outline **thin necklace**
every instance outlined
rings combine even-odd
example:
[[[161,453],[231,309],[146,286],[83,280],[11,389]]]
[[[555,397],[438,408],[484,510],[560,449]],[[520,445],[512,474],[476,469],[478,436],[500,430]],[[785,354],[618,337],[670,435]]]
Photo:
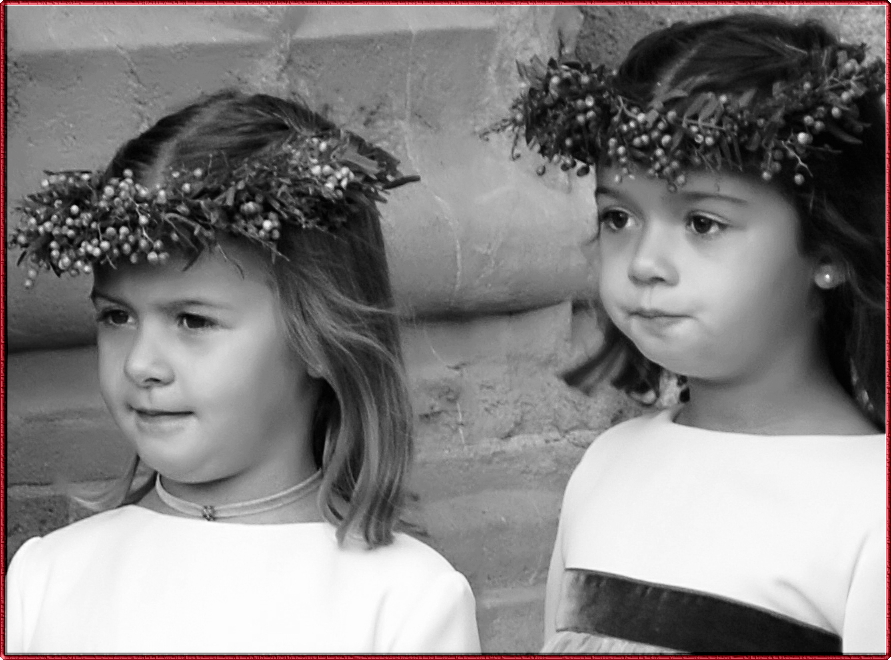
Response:
[[[265,512],[283,507],[293,503],[304,497],[312,491],[317,482],[321,480],[321,470],[318,470],[307,479],[287,489],[271,495],[252,500],[216,506],[212,505],[202,505],[179,498],[171,494],[163,487],[160,474],[156,475],[155,488],[157,493],[162,502],[172,509],[194,517],[201,517],[209,521],[251,515]]]

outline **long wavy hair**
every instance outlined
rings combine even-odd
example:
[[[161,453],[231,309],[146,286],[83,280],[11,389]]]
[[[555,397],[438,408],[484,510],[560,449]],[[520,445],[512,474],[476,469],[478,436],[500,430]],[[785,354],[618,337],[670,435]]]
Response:
[[[789,172],[772,180],[796,205],[799,218],[803,254],[832,262],[844,273],[844,283],[832,290],[822,291],[823,312],[820,327],[822,343],[835,378],[875,424],[885,427],[885,110],[876,94],[858,100],[859,119],[868,124],[856,145],[830,139],[830,145],[840,153],[828,158],[815,158],[808,162],[815,184],[804,190],[793,183]],[[843,44],[818,21],[793,23],[781,18],[754,14],[739,14],[693,23],[678,23],[650,34],[635,44],[619,68],[616,83],[620,93],[645,105],[656,95],[657,88],[735,94],[754,88],[768,96],[775,81],[791,81],[802,75],[814,52]],[[667,376],[660,366],[650,361],[607,318],[602,349],[583,364],[563,374],[568,383],[587,391],[603,377],[611,377],[614,385],[636,397],[651,400],[659,395]],[[757,173],[759,163],[755,160],[748,165]]]
[[[350,531],[359,534],[371,548],[390,543],[404,503],[404,483],[413,453],[412,411],[407,387],[383,237],[376,207],[354,208],[353,217],[335,231],[284,228],[277,247],[285,259],[268,259],[269,277],[282,309],[292,349],[308,363],[319,366],[324,378],[312,421],[311,439],[314,458],[323,472],[318,504],[324,517],[336,526],[341,544]],[[106,178],[120,177],[125,169],[133,170],[135,179],[144,183],[161,181],[170,168],[189,169],[200,167],[213,174],[238,167],[244,160],[280,147],[297,132],[331,131],[335,126],[300,103],[265,95],[249,95],[226,90],[200,100],[164,118],[120,148],[105,171]],[[90,505],[95,510],[139,501],[153,486],[153,478],[137,485],[138,455],[120,480]],[[361,154],[393,158],[359,138],[353,137]]]

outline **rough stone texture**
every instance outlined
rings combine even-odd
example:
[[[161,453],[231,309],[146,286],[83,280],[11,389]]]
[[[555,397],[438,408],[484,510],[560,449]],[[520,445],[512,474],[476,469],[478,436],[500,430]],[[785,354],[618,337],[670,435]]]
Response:
[[[423,178],[419,184],[401,189],[388,200],[384,228],[390,252],[395,291],[402,307],[419,317],[523,311],[589,295],[594,286],[589,263],[581,247],[594,231],[593,183],[558,171],[539,178],[534,171],[539,161],[531,155],[516,163],[506,157],[511,146],[506,136],[493,136],[487,145],[471,134],[442,133],[414,133],[407,162]]]
[[[5,512],[6,518],[6,555],[4,559],[6,566],[16,551],[25,540],[34,536],[43,535],[68,523],[70,519],[70,507],[68,499],[61,495],[52,493],[43,488],[38,492],[24,492],[18,491],[7,492]]]
[[[743,6],[723,5],[619,6],[581,6],[580,10],[584,17],[577,43],[577,53],[582,59],[617,67],[634,43],[647,34],[677,21],[693,21],[747,11],[783,16],[797,21],[812,18],[820,20],[845,40],[855,43],[866,42],[873,54],[884,57],[885,49],[886,3],[876,4],[782,5],[778,3],[774,5],[747,5]]]
[[[129,456],[99,394],[95,347],[10,354],[6,362],[7,388],[6,481],[12,485],[50,484],[61,480],[74,482],[112,478],[121,472]]]
[[[477,599],[478,616],[484,652],[513,653],[533,653],[541,649],[544,589],[562,493],[571,470],[581,454],[581,449],[562,441],[543,443],[537,438],[535,444],[526,448],[501,449],[498,444],[482,446],[451,456],[444,465],[441,459],[423,461],[416,467],[414,480],[429,536],[426,540],[444,554],[468,577]]]

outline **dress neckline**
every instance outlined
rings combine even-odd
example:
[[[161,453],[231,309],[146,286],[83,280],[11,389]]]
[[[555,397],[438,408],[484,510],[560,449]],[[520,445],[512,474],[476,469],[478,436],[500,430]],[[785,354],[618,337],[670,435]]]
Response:
[[[871,434],[764,434],[733,431],[707,429],[678,423],[676,419],[685,404],[681,403],[658,411],[652,417],[653,421],[665,424],[671,428],[678,431],[706,434],[711,436],[720,435],[729,437],[769,439],[773,440],[782,439],[813,439],[842,440],[886,438],[886,434],[878,431]]]
[[[242,522],[231,519],[219,520],[216,524],[210,525],[202,518],[187,516],[180,516],[158,511],[138,504],[130,504],[115,509],[120,511],[127,510],[140,512],[140,514],[159,519],[168,520],[180,525],[193,525],[197,528],[204,529],[223,529],[268,528],[302,528],[309,529],[310,527],[331,528],[333,534],[334,528],[328,521],[315,521],[268,523],[254,523]]]

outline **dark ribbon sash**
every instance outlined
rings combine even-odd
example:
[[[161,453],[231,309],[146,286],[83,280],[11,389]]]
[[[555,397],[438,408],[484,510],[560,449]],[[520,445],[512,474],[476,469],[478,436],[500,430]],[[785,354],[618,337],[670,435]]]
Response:
[[[833,633],[757,607],[710,594],[640,581],[605,573],[568,568],[564,574],[560,603],[557,615],[557,629],[606,636],[699,654],[841,654],[841,638]]]

